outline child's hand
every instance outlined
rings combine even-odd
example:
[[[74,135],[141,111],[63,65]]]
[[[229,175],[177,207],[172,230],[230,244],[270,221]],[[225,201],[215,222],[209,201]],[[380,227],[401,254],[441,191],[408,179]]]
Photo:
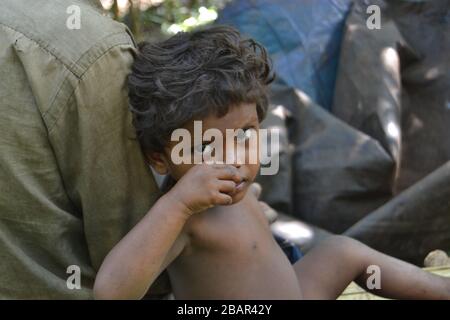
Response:
[[[191,168],[175,185],[169,192],[172,200],[179,202],[188,216],[200,212],[217,205],[228,205],[232,204],[232,199],[231,195],[235,192],[236,185],[241,182],[243,178],[234,166],[221,164],[200,164]]]

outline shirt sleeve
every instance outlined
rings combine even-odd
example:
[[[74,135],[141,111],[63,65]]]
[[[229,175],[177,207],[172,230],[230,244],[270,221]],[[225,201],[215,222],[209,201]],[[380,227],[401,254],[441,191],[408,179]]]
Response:
[[[156,183],[151,172],[144,160],[132,126],[132,116],[128,108],[126,80],[133,58],[133,47],[128,45],[118,45],[109,49],[94,62],[89,67],[79,80],[71,97],[50,132],[49,136],[61,174],[66,191],[78,214],[82,216],[85,237],[92,265],[95,270],[99,268],[104,258],[113,247],[149,210],[160,194]]]

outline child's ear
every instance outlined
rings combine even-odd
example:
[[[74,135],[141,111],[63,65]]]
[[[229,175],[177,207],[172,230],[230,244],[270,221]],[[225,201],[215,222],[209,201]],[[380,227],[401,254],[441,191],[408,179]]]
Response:
[[[162,153],[152,152],[145,155],[148,162],[157,173],[161,175],[169,174],[168,165]]]

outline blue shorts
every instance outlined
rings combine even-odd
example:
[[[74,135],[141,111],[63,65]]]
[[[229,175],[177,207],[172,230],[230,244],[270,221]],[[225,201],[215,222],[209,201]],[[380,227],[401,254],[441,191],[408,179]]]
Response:
[[[289,241],[281,237],[274,234],[275,235],[273,235],[276,241],[284,252],[291,263],[292,264],[293,264],[299,260],[303,255],[299,248],[296,245]]]

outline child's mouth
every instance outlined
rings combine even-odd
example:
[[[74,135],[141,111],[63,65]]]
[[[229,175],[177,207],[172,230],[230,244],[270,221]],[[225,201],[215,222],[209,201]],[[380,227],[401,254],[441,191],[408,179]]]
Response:
[[[238,192],[242,191],[247,183],[247,179],[243,179],[241,182],[236,185],[236,192]]]

